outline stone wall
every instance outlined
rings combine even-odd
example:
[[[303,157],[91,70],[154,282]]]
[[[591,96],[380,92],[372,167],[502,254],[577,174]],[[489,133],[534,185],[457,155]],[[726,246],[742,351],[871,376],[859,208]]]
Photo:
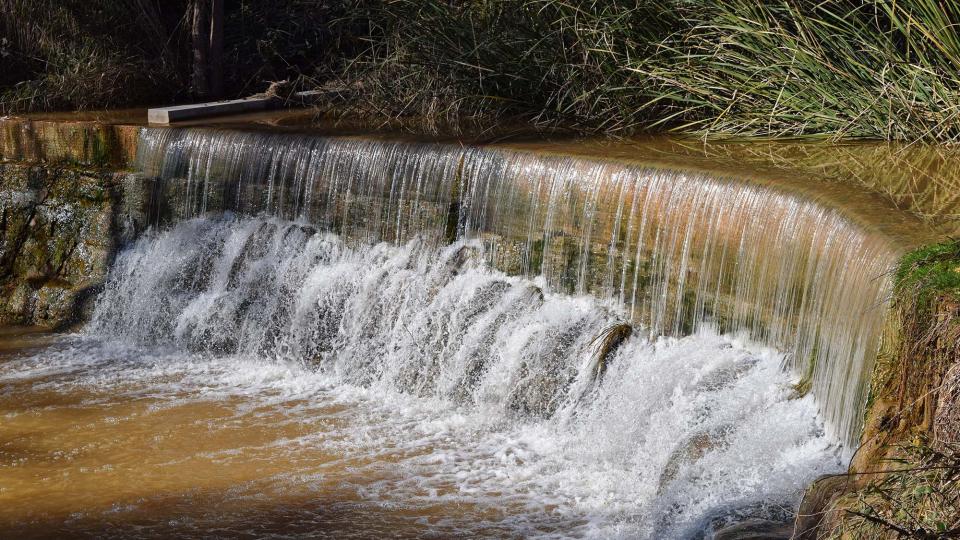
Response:
[[[103,281],[116,251],[145,227],[150,189],[140,179],[124,171],[135,156],[139,127],[131,125],[115,125],[89,121],[62,121],[10,117],[0,120],[0,300],[0,324],[16,324],[63,328],[79,321]]]
[[[49,165],[0,164],[0,324],[20,324],[62,328],[79,320],[88,300],[102,283],[114,255],[120,246],[134,238],[145,227],[147,202],[142,181],[127,173]]]

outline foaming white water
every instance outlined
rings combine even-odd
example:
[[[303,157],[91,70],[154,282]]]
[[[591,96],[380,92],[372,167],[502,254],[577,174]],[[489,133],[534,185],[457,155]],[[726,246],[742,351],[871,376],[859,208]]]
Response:
[[[487,146],[423,143],[372,138],[204,129],[143,128],[136,157],[142,173],[155,180],[152,211],[173,221],[225,210],[302,220],[342,236],[349,245],[384,241],[402,244],[416,237],[435,247],[453,240],[483,239],[487,261],[507,273],[540,279],[555,289],[617,300],[652,336],[686,334],[707,321],[786,352],[784,364],[807,378],[830,431],[853,446],[859,441],[863,408],[889,299],[890,272],[903,248],[838,201],[826,202],[818,189],[690,171],[646,167],[626,161]]]
[[[344,426],[295,441],[276,441],[281,446],[323,445],[336,453],[370,455],[373,469],[384,466],[377,458],[388,453],[398,475],[355,489],[371,504],[425,505],[439,500],[509,508],[496,525],[522,535],[557,535],[604,537],[686,538],[699,533],[711,520],[740,515],[782,515],[813,477],[839,469],[839,445],[825,433],[811,397],[791,399],[793,378],[781,370],[782,355],[704,331],[685,338],[648,339],[637,333],[607,356],[605,374],[597,381],[594,337],[625,317],[614,304],[544,292],[542,283],[508,276],[487,268],[478,243],[462,242],[437,250],[415,240],[403,246],[346,247],[338,237],[287,221],[225,219],[187,221],[166,232],[149,234],[118,258],[88,330],[95,344],[5,369],[0,378],[30,376],[64,367],[77,384],[132,384],[140,391],[193,400],[240,393],[259,403],[297,403],[286,414],[310,418],[311,403],[344,403],[350,412]],[[308,482],[296,470],[279,482]]]

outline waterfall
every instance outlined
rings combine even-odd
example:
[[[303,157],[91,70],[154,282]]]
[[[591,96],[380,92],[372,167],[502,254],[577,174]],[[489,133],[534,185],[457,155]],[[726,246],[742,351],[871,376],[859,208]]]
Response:
[[[774,183],[649,167],[620,160],[554,154],[495,146],[469,146],[381,139],[201,129],[142,129],[137,159],[141,173],[157,179],[154,207],[158,221],[177,221],[222,211],[292,220],[338,234],[345,246],[375,245],[383,241],[401,246],[414,239],[428,250],[456,242],[478,242],[486,263],[509,274],[540,280],[547,291],[592,295],[616,303],[650,337],[688,334],[707,324],[785,351],[784,367],[807,379],[830,432],[852,445],[859,439],[861,417],[890,289],[889,271],[901,250],[892,241],[824,202]],[[491,283],[485,302],[537,302],[538,294]],[[560,332],[554,339],[575,341],[599,328],[600,318],[569,322],[578,332]],[[191,335],[208,323],[184,315],[170,331]],[[557,377],[548,365],[530,367],[530,377]],[[289,345],[291,353],[311,358],[320,353],[302,345]],[[200,340],[238,339],[242,329],[228,336],[203,335]],[[383,317],[399,307],[381,298]],[[422,368],[440,378],[447,365]],[[130,324],[152,327],[160,322],[134,319]],[[280,338],[259,335],[246,346]],[[201,281],[212,278],[199,271],[188,278]],[[342,321],[313,322],[321,326],[346,324]],[[373,346],[362,339],[348,347]],[[229,317],[206,311],[207,318]],[[158,315],[171,306],[157,305]]]
[[[179,399],[197,399],[190,391],[220,395],[237,380],[268,381],[263,402],[296,410],[311,396],[337,396],[359,410],[378,405],[390,412],[375,415],[388,429],[337,422],[337,435],[324,431],[308,437],[338,441],[338,452],[411,454],[398,463],[373,460],[375,466],[402,469],[403,480],[370,489],[388,491],[399,504],[438,502],[437,490],[448,493],[443,500],[510,508],[502,523],[463,523],[465,536],[696,538],[716,524],[751,518],[786,520],[801,491],[818,475],[839,471],[839,444],[826,434],[812,397],[795,398],[779,352],[749,347],[706,330],[684,338],[649,339],[641,333],[606,332],[630,316],[615,299],[551,292],[545,279],[511,276],[489,267],[483,241],[472,239],[441,246],[419,236],[400,245],[384,242],[354,246],[344,238],[298,221],[228,215],[182,221],[163,231],[151,231],[118,256],[86,332],[99,342],[65,354],[69,361],[104,364],[88,372],[94,383],[121,380],[150,395],[157,384],[172,384]],[[558,520],[565,525],[553,534],[538,529]],[[308,443],[299,439],[273,442],[297,449]],[[491,525],[508,528],[500,533],[482,532]],[[277,371],[295,375],[285,380],[273,380]],[[192,375],[187,383],[174,375],[184,370]],[[597,336],[620,336],[602,344]],[[32,369],[47,369],[42,357]]]

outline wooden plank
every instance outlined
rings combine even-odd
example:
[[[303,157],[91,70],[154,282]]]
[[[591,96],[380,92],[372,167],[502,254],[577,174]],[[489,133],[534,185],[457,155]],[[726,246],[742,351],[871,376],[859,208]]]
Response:
[[[148,109],[148,123],[153,124],[168,124],[179,121],[221,115],[265,110],[280,101],[273,97],[254,97],[242,99],[194,104]]]

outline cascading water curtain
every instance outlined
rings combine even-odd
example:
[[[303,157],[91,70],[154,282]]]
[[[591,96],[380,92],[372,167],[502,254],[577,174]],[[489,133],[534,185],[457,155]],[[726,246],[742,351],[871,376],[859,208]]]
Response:
[[[620,161],[566,156],[498,148],[220,130],[143,129],[137,158],[143,174],[157,178],[159,198],[155,205],[165,220],[180,220],[214,211],[265,214],[309,223],[341,235],[351,245],[424,239],[434,248],[457,239],[480,239],[489,262],[508,273],[542,278],[551,290],[612,298],[653,336],[688,333],[707,322],[726,332],[741,333],[787,352],[786,366],[809,381],[821,411],[835,435],[852,445],[858,440],[862,409],[890,290],[889,272],[900,251],[889,238],[853,222],[841,211],[777,185],[641,166]]]
[[[332,444],[336,455],[363,453],[361,460],[325,458],[335,470],[347,462],[373,474],[375,486],[362,492],[389,492],[389,499],[373,496],[375,505],[446,504],[493,506],[495,512],[452,523],[453,530],[470,537],[550,536],[551,521],[570,537],[692,538],[718,523],[751,517],[786,520],[797,496],[815,477],[840,470],[838,443],[826,434],[811,396],[792,398],[791,376],[780,368],[782,353],[746,346],[707,330],[684,338],[649,339],[640,334],[623,336],[614,352],[597,356],[597,337],[623,324],[625,312],[606,300],[549,292],[540,280],[507,275],[487,266],[481,240],[458,241],[436,249],[425,239],[351,247],[342,237],[305,224],[278,219],[222,216],[184,220],[165,230],[149,232],[118,256],[88,326],[82,354],[68,353],[66,358],[99,365],[96,370],[70,369],[66,373],[89,373],[103,392],[103,380],[120,381],[139,395],[156,382],[176,388],[177,399],[203,399],[183,389],[199,387],[219,401],[228,387],[261,403],[241,407],[273,422],[272,407],[282,408],[285,421],[314,426],[264,447],[298,456],[280,466],[296,468],[302,454]],[[332,399],[353,417],[326,418],[312,406]],[[286,493],[291,478],[326,476],[314,473],[278,475]],[[268,382],[266,391],[248,388],[247,377]],[[383,468],[400,471],[401,481],[384,480]],[[185,381],[174,375],[185,367],[191,375]],[[238,431],[234,418],[222,424]]]

